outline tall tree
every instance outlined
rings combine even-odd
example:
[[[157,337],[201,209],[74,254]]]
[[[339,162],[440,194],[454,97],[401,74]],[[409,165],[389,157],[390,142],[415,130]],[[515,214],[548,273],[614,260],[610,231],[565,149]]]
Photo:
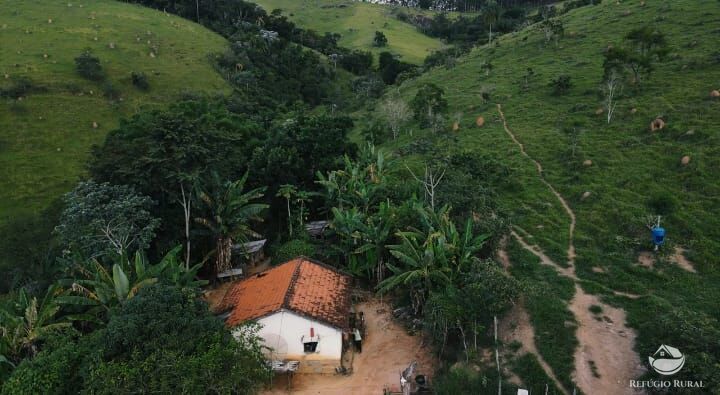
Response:
[[[261,237],[258,233],[251,229],[250,225],[251,221],[262,221],[260,215],[269,205],[256,202],[264,196],[265,188],[257,188],[245,192],[245,186],[247,179],[247,172],[240,180],[222,182],[217,173],[213,173],[209,187],[200,192],[199,197],[206,209],[205,216],[196,217],[195,221],[204,227],[213,239],[215,245],[210,254],[215,256],[215,274],[231,269],[231,252],[234,241],[245,242],[250,237]]]
[[[117,254],[147,249],[161,221],[150,214],[154,202],[148,197],[137,194],[132,187],[87,181],[78,184],[75,189],[65,196],[66,207],[55,230],[64,248],[80,253],[87,257],[94,257],[111,252]]]

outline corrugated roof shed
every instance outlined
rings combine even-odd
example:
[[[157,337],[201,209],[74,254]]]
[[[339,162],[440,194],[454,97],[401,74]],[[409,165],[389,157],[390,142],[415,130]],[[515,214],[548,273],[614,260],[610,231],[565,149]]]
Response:
[[[327,265],[305,258],[297,258],[240,281],[226,294],[223,305],[232,309],[227,321],[228,326],[234,326],[249,320],[257,319],[282,309],[286,309],[303,316],[343,329],[347,329],[350,304],[351,277]]]

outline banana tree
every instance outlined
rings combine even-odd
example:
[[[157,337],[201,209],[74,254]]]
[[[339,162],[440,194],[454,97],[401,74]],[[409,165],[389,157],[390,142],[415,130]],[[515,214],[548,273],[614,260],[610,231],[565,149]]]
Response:
[[[387,246],[391,254],[397,260],[398,265],[388,261],[387,266],[393,274],[378,284],[377,289],[379,293],[383,294],[400,287],[408,287],[416,315],[420,311],[429,293],[434,290],[443,288],[452,283],[452,268],[449,261],[447,245],[437,233],[426,236],[419,232],[408,231],[395,234],[402,240],[400,244]]]
[[[196,222],[204,226],[207,232],[215,241],[215,247],[205,259],[205,262],[210,256],[215,255],[215,270],[217,274],[231,268],[231,252],[233,241],[245,242],[250,237],[261,237],[258,233],[251,229],[250,221],[262,221],[260,215],[269,205],[255,202],[264,196],[265,188],[258,188],[245,192],[245,184],[248,176],[248,172],[239,180],[232,182],[221,182],[217,174],[213,173],[211,186],[205,191],[200,192],[199,198],[206,206],[206,216],[194,218]]]
[[[69,327],[70,323],[66,317],[57,317],[61,307],[56,298],[63,291],[56,285],[51,285],[41,299],[29,295],[25,289],[20,290],[15,300],[6,308],[0,309],[0,335],[2,335],[2,353],[0,363],[6,364],[18,363],[23,356],[34,356],[38,351],[38,343],[51,333]]]
[[[57,298],[59,303],[84,306],[88,306],[87,317],[104,317],[112,307],[122,304],[136,295],[140,289],[158,282],[162,279],[179,286],[188,287],[197,287],[208,282],[196,280],[197,273],[202,265],[198,264],[186,270],[183,263],[178,257],[183,246],[178,246],[169,251],[157,264],[150,264],[142,253],[137,251],[132,262],[122,255],[117,258],[117,262],[113,264],[110,271],[96,259],[91,260],[87,267],[80,267],[80,272],[84,279],[63,280],[59,283],[69,286],[71,292]]]

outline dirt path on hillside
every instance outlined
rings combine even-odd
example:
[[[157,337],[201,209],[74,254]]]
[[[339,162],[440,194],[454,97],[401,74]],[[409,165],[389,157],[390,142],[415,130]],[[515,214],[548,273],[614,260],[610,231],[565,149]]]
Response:
[[[530,323],[530,318],[524,306],[524,302],[521,300],[504,316],[500,322],[499,329],[503,343],[508,344],[515,340],[521,344],[520,353],[529,353],[534,354],[545,373],[564,394],[568,395],[568,392],[556,377],[552,369],[547,363],[537,349],[535,341],[535,337],[534,326]],[[501,240],[499,249],[497,255],[505,271],[509,271],[512,264],[506,250],[507,240],[507,236]]]
[[[367,332],[363,340],[363,352],[351,355],[353,373],[347,376],[342,375],[299,374],[294,377],[291,390],[287,390],[287,378],[281,375],[276,376],[272,389],[263,392],[264,395],[295,394],[307,394],[338,395],[355,394],[359,395],[370,394],[382,394],[385,386],[399,389],[400,374],[412,361],[417,361],[419,374],[432,375],[437,365],[431,347],[424,343],[421,335],[411,336],[391,315],[392,307],[375,299],[356,305],[357,311],[363,311],[365,317]]]
[[[539,178],[556,197],[565,210],[570,220],[567,254],[568,267],[562,267],[547,256],[538,246],[529,244],[516,232],[512,230],[512,235],[524,249],[529,251],[539,258],[542,264],[554,267],[562,275],[575,281],[575,294],[568,307],[575,317],[578,324],[576,335],[579,345],[575,352],[575,368],[573,379],[581,390],[587,394],[635,394],[639,392],[629,387],[629,380],[636,378],[642,374],[644,369],[638,356],[634,351],[635,337],[634,331],[626,326],[626,319],[624,311],[601,302],[598,297],[586,293],[579,284],[575,271],[575,259],[574,234],[576,223],[576,215],[566,201],[544,177],[542,165],[526,153],[524,146],[509,128],[500,104],[497,107],[505,131],[519,147],[522,154],[535,164]],[[594,315],[590,310],[590,306],[599,306],[602,310],[600,314]]]
[[[504,130],[515,143],[519,146],[521,153],[535,164],[540,181],[549,189],[558,200],[566,212],[570,220],[569,231],[569,235],[567,255],[568,263],[570,266],[574,266],[574,261],[576,256],[574,244],[574,235],[576,224],[576,215],[567,202],[557,190],[545,179],[542,165],[525,151],[525,146],[517,138],[508,126],[508,125],[500,104],[497,104],[497,108],[503,124]]]

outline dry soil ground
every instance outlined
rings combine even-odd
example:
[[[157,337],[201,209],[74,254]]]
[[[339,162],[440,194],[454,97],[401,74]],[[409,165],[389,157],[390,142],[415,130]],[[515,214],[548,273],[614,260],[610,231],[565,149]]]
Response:
[[[392,318],[390,306],[375,299],[357,305],[357,310],[364,311],[367,329],[362,352],[353,356],[353,372],[349,375],[297,375],[293,378],[291,390],[287,389],[286,377],[277,376],[272,388],[263,393],[267,395],[284,394],[320,394],[324,395],[369,394],[381,394],[386,386],[399,387],[400,374],[413,360],[418,362],[418,373],[429,375],[434,371],[436,364],[432,351],[420,336],[412,336],[398,323]]]

